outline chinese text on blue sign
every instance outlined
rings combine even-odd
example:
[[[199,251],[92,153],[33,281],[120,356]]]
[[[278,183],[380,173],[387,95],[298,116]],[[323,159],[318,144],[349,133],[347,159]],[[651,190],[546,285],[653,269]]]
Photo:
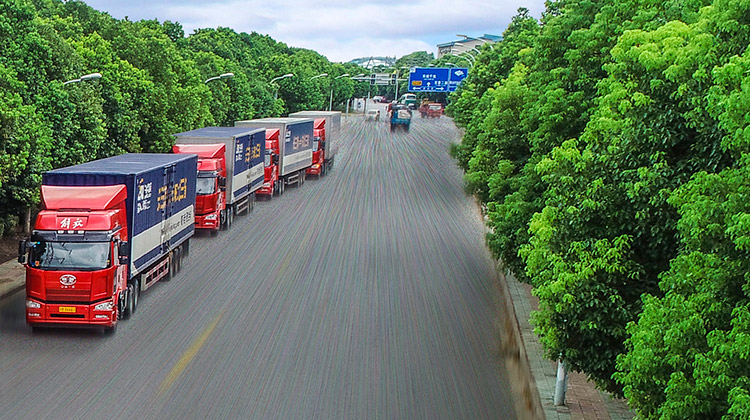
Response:
[[[408,90],[412,92],[450,92],[455,91],[458,86],[468,73],[468,68],[436,68],[430,67],[424,68],[416,67],[411,69],[409,76]]]

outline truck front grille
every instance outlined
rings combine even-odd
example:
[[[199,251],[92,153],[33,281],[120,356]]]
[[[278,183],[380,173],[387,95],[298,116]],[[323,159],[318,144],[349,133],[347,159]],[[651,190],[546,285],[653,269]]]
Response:
[[[53,313],[49,315],[51,316],[49,317],[58,318],[78,318],[80,319],[85,318],[85,314],[61,314]]]
[[[58,302],[77,302],[88,303],[90,299],[90,291],[88,290],[65,289],[59,290],[54,289],[50,290],[47,290],[46,294],[48,303],[53,301]]]

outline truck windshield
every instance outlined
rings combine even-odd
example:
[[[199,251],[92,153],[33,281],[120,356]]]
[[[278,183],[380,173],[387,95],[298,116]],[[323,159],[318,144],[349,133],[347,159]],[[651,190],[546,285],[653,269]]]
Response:
[[[63,269],[94,270],[107,268],[110,264],[110,242],[58,242],[40,241],[32,248],[30,264],[35,267],[55,270]]]
[[[196,195],[206,195],[215,193],[216,189],[216,177],[198,177],[196,184]]]

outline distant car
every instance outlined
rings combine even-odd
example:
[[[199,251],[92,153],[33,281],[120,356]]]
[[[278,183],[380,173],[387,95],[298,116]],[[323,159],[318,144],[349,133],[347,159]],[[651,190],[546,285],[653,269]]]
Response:
[[[426,103],[419,107],[420,116],[423,118],[427,117],[432,118],[440,118],[443,113],[443,108],[442,104],[438,103]]]
[[[365,115],[365,120],[370,120],[379,121],[380,117],[380,110],[376,109],[369,109]]]
[[[374,102],[379,103],[386,101],[384,100],[386,99],[382,96],[374,96],[373,99]]]

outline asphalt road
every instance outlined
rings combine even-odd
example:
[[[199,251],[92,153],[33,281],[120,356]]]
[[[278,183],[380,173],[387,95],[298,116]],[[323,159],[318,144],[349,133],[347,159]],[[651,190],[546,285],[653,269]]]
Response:
[[[282,197],[257,203],[253,214],[236,218],[231,230],[214,237],[200,235],[191,241],[191,254],[174,280],[153,286],[142,295],[137,312],[110,337],[89,331],[60,329],[33,334],[24,321],[23,292],[0,302],[0,419],[88,419],[101,418],[168,419],[515,419],[510,383],[498,354],[498,301],[493,261],[484,247],[483,227],[473,200],[462,192],[462,174],[447,153],[448,145],[460,136],[448,118],[422,120],[416,112],[410,133],[390,133],[386,122],[366,122],[360,117],[349,117],[342,131],[341,147],[333,171],[321,180],[310,179],[300,188],[288,188]]]

